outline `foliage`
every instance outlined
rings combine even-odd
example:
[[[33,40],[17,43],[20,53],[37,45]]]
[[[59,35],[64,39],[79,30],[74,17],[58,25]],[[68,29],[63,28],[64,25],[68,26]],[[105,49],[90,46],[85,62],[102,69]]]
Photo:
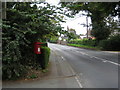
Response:
[[[57,33],[57,29],[56,28],[58,25],[59,21],[61,21],[61,17],[56,15],[57,11],[54,10],[57,9],[55,6],[51,6],[47,3],[45,3],[45,7],[40,6],[39,9],[36,4],[40,4],[43,2],[39,3],[23,2],[7,2],[7,10],[6,8],[7,18],[2,20],[2,33],[3,39],[2,37],[3,54],[2,61],[3,65],[2,69],[3,71],[2,76],[3,74],[3,79],[10,79],[17,78],[23,76],[26,72],[27,65],[28,66],[32,66],[34,69],[37,65],[38,67],[37,59],[36,55],[33,52],[34,42],[41,40],[42,41],[46,41],[46,36],[52,33],[52,35],[55,35]],[[53,20],[57,22],[55,24],[53,21]]]
[[[98,23],[94,23],[94,25],[92,26],[94,26],[91,32],[91,34],[95,37],[97,37],[95,38],[99,41],[105,39],[107,39],[109,36],[111,32],[109,28],[106,28],[108,27],[104,24],[102,23],[104,22],[100,23],[96,22]],[[99,23],[99,27],[98,25]]]
[[[95,40],[90,40],[86,39],[80,40],[73,40],[69,41],[69,44],[67,45],[73,46],[87,48],[94,48],[103,50],[107,50],[120,51],[120,46],[119,48],[120,44],[120,34],[117,34],[113,36],[110,36],[108,39],[100,41],[99,43]]]
[[[48,72],[48,69],[43,69],[42,72],[44,73]]]
[[[77,39],[79,40],[74,39],[74,40],[69,41],[69,43],[74,44],[82,45],[93,46],[93,47],[96,46],[96,40],[95,39],[93,40],[85,39],[81,40]]]
[[[79,11],[84,11],[88,14],[86,15],[91,18],[92,26],[92,34],[98,41],[108,38],[111,32],[110,33],[111,29],[110,31],[111,27],[110,26],[108,27],[107,25],[106,18],[110,16],[110,17],[113,16],[118,16],[120,19],[120,13],[119,11],[120,7],[120,3],[118,2],[73,2],[75,3],[69,2],[62,2],[62,7],[66,7],[69,11],[72,11],[68,14],[75,15],[77,13],[79,13]]]
[[[22,58],[22,54],[21,52],[25,50],[19,47],[25,46],[23,47],[27,47],[27,43],[23,33],[22,34],[22,30],[21,32],[17,29],[13,27],[12,27],[9,25],[5,25],[3,21],[3,31],[2,46],[3,46],[2,49],[2,55],[3,55],[2,59],[2,63],[3,67],[2,65],[3,69],[2,67],[3,73],[2,72],[3,76],[3,79],[15,79],[19,77],[23,76],[23,75],[25,71],[24,63],[21,61],[23,61]]]
[[[31,74],[33,75],[28,76],[28,78],[33,79],[39,77],[35,74]]]
[[[72,39],[76,39],[78,37],[73,33],[69,33],[67,34],[68,38],[68,41]]]
[[[106,21],[109,25],[107,26],[110,28],[110,32],[111,32],[110,36],[113,35],[118,34],[116,33],[120,33],[119,22],[118,20],[114,20],[114,17],[108,17],[107,16]]]
[[[2,78],[3,80],[7,79],[11,79],[14,80],[20,77],[23,77],[27,72],[24,66],[17,62],[14,62],[13,60],[12,64],[9,64],[12,62],[8,61],[11,62],[8,64],[9,63],[5,64],[5,61],[4,64],[1,66],[3,67],[2,70],[3,71],[2,74],[3,74]]]
[[[49,42],[53,43],[57,43],[58,39],[58,36],[52,36],[49,40]]]
[[[109,39],[103,40],[99,43],[99,47],[103,50],[109,50],[120,51],[120,35],[118,34],[119,35],[111,36]]]
[[[78,44],[67,44],[70,46],[81,47],[82,48],[89,49],[93,49],[98,50],[98,48],[93,46],[82,45]]]
[[[41,52],[43,52],[39,55],[36,56],[38,56],[37,60],[38,59],[42,69],[46,69],[47,65],[48,67],[50,53],[50,48],[46,47],[41,47]]]

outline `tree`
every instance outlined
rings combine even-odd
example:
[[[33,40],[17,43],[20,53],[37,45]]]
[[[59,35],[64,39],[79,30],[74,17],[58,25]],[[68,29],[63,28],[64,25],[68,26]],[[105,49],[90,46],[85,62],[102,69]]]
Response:
[[[22,2],[14,2],[16,3],[11,2],[7,2],[7,18],[2,21],[3,24],[2,25],[3,32],[2,33],[3,39],[2,37],[3,55],[2,61],[3,65],[3,79],[6,79],[17,78],[25,74],[27,66],[32,66],[33,68],[39,65],[37,63],[37,58],[35,54],[33,52],[34,48],[34,42],[41,40],[42,41],[46,41],[46,36],[52,33],[52,35],[56,35],[57,31],[56,27],[60,20],[61,20],[60,16],[56,16],[57,11],[54,9],[58,9],[54,6],[51,6],[47,3],[44,4],[47,6],[43,7],[37,7],[37,4],[41,4],[40,3]],[[52,20],[58,21],[56,22],[58,23],[53,23]],[[33,7],[32,5],[33,3]]]
[[[71,10],[70,14],[73,15],[77,13],[79,13],[79,11],[83,11],[87,12],[87,16],[91,17],[92,25],[92,34],[98,41],[108,38],[108,37],[110,34],[110,28],[108,28],[108,26],[106,24],[105,19],[109,16],[116,16],[118,15],[120,19],[120,10],[119,12],[120,8],[119,10],[120,6],[120,3],[118,2],[94,2],[96,3],[92,2],[87,2],[81,3],[83,2],[70,3],[66,2],[62,2],[62,7],[66,7],[70,12]]]
[[[76,39],[78,37],[73,33],[69,33],[67,34],[68,38],[68,42],[69,41],[72,39]]]

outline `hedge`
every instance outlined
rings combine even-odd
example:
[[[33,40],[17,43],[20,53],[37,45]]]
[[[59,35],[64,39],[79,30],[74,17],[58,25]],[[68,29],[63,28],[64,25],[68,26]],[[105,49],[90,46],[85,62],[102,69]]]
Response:
[[[43,53],[36,55],[38,56],[38,60],[40,64],[42,69],[46,69],[47,65],[48,67],[50,53],[50,48],[46,47],[41,47],[41,52]]]
[[[96,40],[82,39],[84,40],[73,40],[69,41],[70,44],[74,44],[83,45],[92,46],[96,46],[97,45]]]
[[[102,50],[106,50],[115,51],[120,51],[120,35],[114,35],[116,36],[112,36],[106,40],[104,40],[100,41],[99,46]]]
[[[17,49],[19,49],[15,47],[18,47],[13,44],[15,43],[7,43],[9,44],[6,44],[10,46],[6,48],[11,48],[7,51],[11,52],[10,56],[8,56],[7,52],[5,55],[5,47],[3,47],[3,51],[2,66],[2,79],[5,80],[15,80],[25,76],[28,72],[28,67],[31,67],[36,69],[40,67],[39,66],[41,65],[41,68],[44,69],[47,67],[49,61],[50,49],[47,47],[43,47],[41,48],[42,54],[37,57],[39,55],[37,55],[32,52],[31,53],[24,49],[23,50],[27,52],[27,55],[25,58],[25,56],[26,54],[22,55],[21,54],[21,58],[17,57],[20,56],[20,55],[17,56],[18,53],[15,54],[14,52],[16,52]],[[48,46],[47,43],[43,43],[42,45],[44,46]],[[30,53],[30,56],[28,56],[28,53]],[[28,58],[29,60],[29,61],[27,60]],[[40,64],[38,63],[40,62]],[[39,62],[38,61],[39,59]]]

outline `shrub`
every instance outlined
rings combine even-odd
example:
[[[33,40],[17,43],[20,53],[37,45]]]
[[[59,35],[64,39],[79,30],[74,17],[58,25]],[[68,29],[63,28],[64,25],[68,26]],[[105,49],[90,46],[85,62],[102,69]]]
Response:
[[[84,39],[86,40],[83,39],[82,44],[85,45],[92,46],[96,46],[96,40],[90,40],[86,39],[88,40]]]
[[[111,36],[109,39],[100,41],[99,46],[102,50],[112,50],[119,51],[120,49],[120,35],[114,35],[116,36]]]
[[[48,47],[48,46],[47,42],[45,42],[40,45],[47,47]]]
[[[57,40],[51,40],[48,42],[53,43],[57,43]]]
[[[15,79],[24,75],[22,74],[25,73],[25,68],[22,63],[21,60],[22,57],[21,54],[18,43],[17,41],[13,41],[7,40],[10,42],[6,42],[8,41],[3,39],[3,41],[2,45],[4,46],[2,50],[3,54],[2,52],[2,78],[3,80],[8,79]]]
[[[44,69],[48,66],[50,53],[50,48],[46,47],[41,47],[41,51],[42,53],[36,56],[38,56],[38,59],[42,69]]]
[[[26,70],[24,66],[22,65],[18,65],[18,63],[11,63],[13,64],[8,64],[4,65],[3,63],[3,66],[2,71],[3,69],[2,74],[2,79],[4,80],[8,79],[7,80],[11,79],[9,80],[14,80],[25,75],[26,74]]]
[[[27,77],[33,79],[39,77],[35,74],[33,74]]]

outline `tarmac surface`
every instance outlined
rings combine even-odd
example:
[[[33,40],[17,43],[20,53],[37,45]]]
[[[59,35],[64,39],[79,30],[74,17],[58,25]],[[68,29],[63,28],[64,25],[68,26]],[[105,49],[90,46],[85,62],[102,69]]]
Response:
[[[118,88],[118,70],[120,65],[118,61],[118,52],[101,51],[91,50],[79,48],[68,46],[56,44],[49,43],[48,45],[51,49],[50,61],[51,63],[51,73],[47,76],[42,79],[35,80],[27,82],[21,81],[23,82],[15,82],[3,83],[3,88],[112,88],[112,89],[109,90],[117,90],[113,88],[117,88]],[[106,89],[101,89],[104,90],[108,90]]]

